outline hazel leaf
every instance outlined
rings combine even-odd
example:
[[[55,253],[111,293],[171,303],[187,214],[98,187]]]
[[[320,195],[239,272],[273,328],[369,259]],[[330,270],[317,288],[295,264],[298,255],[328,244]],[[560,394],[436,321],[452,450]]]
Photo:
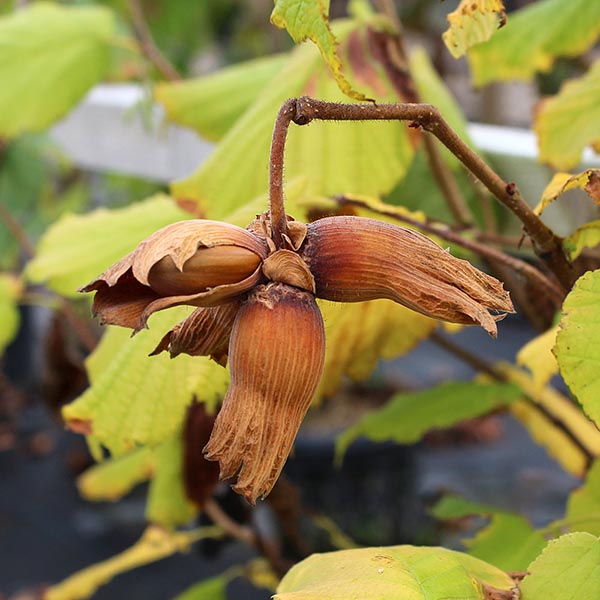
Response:
[[[12,340],[17,332],[20,320],[17,302],[21,292],[21,282],[14,276],[7,274],[0,274],[0,357],[7,346]]]
[[[557,359],[561,374],[589,417],[598,425],[600,424],[600,379],[597,375],[600,371],[600,349],[595,342],[600,334],[600,270],[588,272],[579,278],[563,303],[563,315],[560,322],[554,351]]]
[[[521,393],[517,386],[506,384],[488,384],[472,382],[454,382],[441,385],[421,392],[396,394],[383,408],[367,414],[336,438],[336,455],[339,460],[353,441],[362,436],[378,442],[389,440],[399,443],[409,444],[418,441],[428,430],[448,427],[466,419],[485,414],[493,409],[513,402],[520,397]]]
[[[484,600],[484,587],[508,591],[514,587],[514,582],[506,573],[478,559],[465,554],[441,548],[402,546],[393,546],[384,548],[365,548],[339,551],[313,555],[292,567],[281,581],[273,600],[346,600],[350,598],[365,600],[441,600],[451,598],[458,600]]]
[[[577,229],[563,240],[563,248],[567,253],[570,260],[574,260],[582,253],[585,248],[593,248],[600,244],[600,220],[595,220],[584,224]]]
[[[245,111],[250,107],[262,90],[281,70],[287,59],[286,55],[280,54],[248,61],[228,67],[208,76],[178,82],[159,82],[154,89],[154,99],[164,106],[168,119],[183,126],[192,128],[208,140],[217,141],[221,139]]]
[[[27,267],[26,275],[29,280],[35,283],[45,283],[55,292],[70,297],[79,296],[77,290],[112,264],[134,249],[140,241],[162,227],[172,222],[190,218],[190,214],[180,209],[172,199],[163,194],[158,194],[145,200],[120,209],[101,209],[82,215],[67,214],[48,228],[39,243],[36,255]]]
[[[494,33],[506,18],[502,0],[462,0],[457,8],[447,16],[449,28],[443,33],[442,37],[446,46],[454,58],[460,58],[472,47],[491,38]]]
[[[370,99],[355,89],[342,72],[342,64],[337,51],[338,42],[329,24],[329,0],[275,0],[275,6],[271,16],[271,23],[282,29],[286,29],[296,44],[309,39],[317,45],[339,88],[345,95],[356,100],[368,101]]]
[[[565,192],[576,189],[583,189],[593,199],[596,204],[600,204],[600,169],[589,169],[574,175],[567,173],[556,173],[542,194],[540,201],[533,211],[540,216],[548,206],[556,200]]]
[[[110,64],[110,40],[115,31],[115,20],[111,11],[101,6],[70,7],[48,2],[37,2],[20,10],[0,18],[0,46],[2,50],[0,62],[0,136],[13,137],[27,131],[40,131],[55,122],[77,103],[89,89],[106,75]]]
[[[147,355],[154,350],[166,331],[190,313],[190,308],[184,307],[158,313],[151,318],[150,329],[142,331],[131,340],[129,330],[110,326],[98,347],[85,363],[92,385],[77,399],[63,408],[63,416],[68,426],[75,430],[92,435],[114,455],[121,455],[140,445],[156,446],[173,436],[181,426],[187,407],[194,397],[212,408],[224,394],[228,384],[228,371],[205,357],[194,357],[183,355],[171,361],[165,353],[151,358]]]
[[[597,60],[583,77],[565,82],[558,94],[541,102],[535,114],[534,128],[537,134],[540,151],[539,157],[542,161],[564,170],[575,168],[580,161],[584,148],[589,145],[596,146],[600,140],[600,62]],[[593,3],[593,12],[600,12],[600,3]],[[596,25],[600,24],[600,13],[596,18]]]
[[[537,71],[548,72],[557,57],[564,56],[570,57],[579,55],[594,44],[600,34],[600,3],[583,0],[541,0],[511,13],[506,26],[496,32],[490,40],[472,47],[468,52],[468,56],[474,84],[478,86],[494,81],[515,79],[526,80],[531,79]]]
[[[597,459],[589,470],[583,485],[571,493],[567,502],[565,522],[571,531],[585,531],[594,535],[600,536],[600,460]]]
[[[565,535],[555,540],[550,541],[543,552],[528,568],[529,573],[521,583],[520,588],[523,600],[594,600],[600,597],[600,575],[599,571],[600,557],[600,538],[585,532],[578,532]]]
[[[173,600],[227,600],[226,588],[231,578],[224,574],[206,579],[191,586],[183,592],[175,597]]]
[[[520,349],[517,355],[517,364],[528,368],[532,375],[534,386],[537,393],[542,392],[552,377],[558,373],[558,365],[552,350],[555,344],[558,326],[554,326],[544,333],[537,336]]]

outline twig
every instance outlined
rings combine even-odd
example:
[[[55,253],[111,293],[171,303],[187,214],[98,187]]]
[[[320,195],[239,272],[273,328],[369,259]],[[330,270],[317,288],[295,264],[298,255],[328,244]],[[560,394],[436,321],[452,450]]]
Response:
[[[504,264],[517,273],[543,287],[552,297],[557,309],[561,306],[565,296],[564,291],[553,281],[536,268],[524,261],[509,255],[501,251],[475,241],[465,239],[460,235],[447,228],[432,225],[412,218],[407,215],[403,215],[395,211],[382,208],[375,208],[364,201],[347,196],[341,196],[336,198],[341,205],[351,205],[363,207],[383,215],[388,216],[439,237],[474,252],[484,258]]]
[[[438,109],[429,104],[385,104],[381,105],[359,104],[341,104],[321,101],[306,97],[295,99],[295,112],[293,100],[288,100],[284,105],[286,113],[294,111],[292,120],[299,125],[304,125],[314,120],[352,121],[357,120],[396,120],[409,121],[413,127],[420,127],[433,134],[492,192],[494,196],[522,222],[526,234],[531,237],[536,254],[547,263],[565,290],[570,290],[576,278],[576,273],[563,252],[561,240],[551,229],[547,227],[525,202],[514,184],[506,182],[487,165],[452,129],[443,118]],[[283,145],[277,150],[283,155]],[[282,172],[277,176],[282,179]]]
[[[0,202],[0,218],[19,245],[27,258],[31,259],[35,254],[35,247],[21,226],[2,202]]]
[[[252,547],[256,546],[257,541],[254,532],[249,528],[239,524],[227,515],[213,498],[209,498],[204,505],[204,510],[213,522],[218,525],[229,535],[235,539],[239,540]]]
[[[478,356],[460,346],[438,332],[433,332],[429,338],[434,343],[462,361],[471,366],[478,371],[486,374],[496,381],[500,382],[511,383],[510,378],[502,371]],[[547,410],[544,406],[537,402],[521,389],[523,395],[523,399],[531,405],[560,430],[573,442],[582,453],[586,460],[586,467],[590,466],[595,457],[581,440],[577,437],[576,433],[570,430],[566,425]]]
[[[181,80],[181,76],[171,63],[161,52],[155,43],[148,25],[141,5],[139,0],[127,0],[127,4],[131,15],[134,32],[144,54],[156,68],[161,75],[166,79],[170,81],[177,81]]]

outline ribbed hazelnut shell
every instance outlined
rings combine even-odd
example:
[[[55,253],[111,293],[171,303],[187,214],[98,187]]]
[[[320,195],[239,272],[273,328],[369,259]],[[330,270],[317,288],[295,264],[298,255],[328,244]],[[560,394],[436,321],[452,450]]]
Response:
[[[514,312],[509,295],[498,280],[478,270],[467,261],[456,258],[419,232],[373,219],[349,216],[337,216],[320,219],[308,225],[307,237],[300,254],[308,265],[315,279],[317,297],[338,302],[353,302],[377,299],[390,299],[428,316],[446,321],[468,324],[480,323],[492,336],[496,334],[496,318],[489,314],[488,309],[505,312]]]
[[[211,438],[204,451],[207,459],[220,461],[222,479],[238,476],[234,490],[243,495],[252,503],[268,494],[278,477],[291,450],[294,439],[321,377],[324,359],[325,341],[322,317],[312,294],[281,283],[272,283],[255,288],[239,311],[232,332],[229,349],[231,383],[216,421]]]

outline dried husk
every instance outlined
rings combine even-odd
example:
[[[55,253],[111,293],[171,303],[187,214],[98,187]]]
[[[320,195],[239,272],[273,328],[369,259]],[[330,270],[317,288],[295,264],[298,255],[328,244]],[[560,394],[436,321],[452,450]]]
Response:
[[[301,252],[315,279],[317,297],[338,302],[354,302],[385,298],[393,300],[425,315],[445,321],[467,324],[479,324],[495,338],[497,334],[496,320],[503,317],[489,314],[489,310],[505,313],[514,311],[509,295],[498,280],[478,270],[467,261],[456,258],[419,232],[373,219],[349,216],[339,216],[320,219],[308,225],[307,237]]]
[[[275,251],[264,260],[262,266],[262,271],[266,278],[272,281],[284,283],[303,289],[312,293],[315,293],[315,283],[314,278],[305,262],[301,259],[297,253],[284,249]]]
[[[103,323],[115,324],[138,330],[146,325],[147,318],[154,312],[176,305],[215,306],[246,292],[262,280],[261,261],[268,255],[267,243],[255,234],[239,227],[225,223],[199,219],[175,223],[161,229],[139,244],[134,251],[113,265],[92,282],[80,289],[84,292],[96,291],[93,309]]]
[[[227,362],[228,346],[232,328],[240,303],[239,299],[215,307],[202,307],[198,308],[166,334],[151,355],[156,355],[163,351],[167,350],[172,358],[182,353],[194,356],[209,356],[224,367]]]
[[[239,311],[232,332],[229,349],[231,383],[216,421],[211,438],[204,451],[207,459],[220,461],[221,477],[226,479],[238,476],[234,490],[243,495],[252,503],[268,494],[277,479],[290,452],[296,434],[319,382],[324,362],[325,341],[322,317],[312,294],[280,283],[259,286],[251,292]]]

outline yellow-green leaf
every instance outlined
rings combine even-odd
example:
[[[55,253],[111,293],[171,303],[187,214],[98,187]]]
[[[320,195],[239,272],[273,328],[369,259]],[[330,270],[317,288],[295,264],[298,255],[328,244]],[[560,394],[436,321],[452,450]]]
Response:
[[[542,194],[540,201],[533,211],[540,216],[545,209],[561,195],[566,192],[577,188],[585,190],[588,195],[598,204],[600,204],[600,169],[589,169],[580,173],[574,175],[567,173],[556,173]]]
[[[170,556],[175,553],[187,551],[191,544],[201,539],[208,538],[222,537],[223,533],[219,527],[205,527],[190,531],[172,532],[160,526],[151,525],[145,531],[141,538],[132,546],[123,552],[109,559],[86,568],[78,572],[59,583],[47,589],[44,596],[44,600],[81,600],[89,597],[96,592],[98,588],[107,583],[116,576],[136,568]]]
[[[172,360],[164,353],[154,357],[147,357],[167,331],[191,311],[187,306],[156,313],[150,320],[150,329],[142,331],[131,340],[129,330],[110,326],[98,347],[85,363],[92,385],[77,399],[63,408],[63,415],[68,425],[79,431],[91,432],[95,439],[116,455],[121,455],[139,445],[158,445],[175,435],[181,425],[186,408],[194,397],[212,406],[223,396],[228,384],[228,371],[207,358],[182,355]]]
[[[521,583],[520,588],[523,600],[597,600],[600,596],[600,539],[588,533],[581,532],[568,534],[549,542],[545,550],[528,568],[529,573]]]
[[[38,131],[52,124],[74,106],[92,86],[104,77],[109,67],[110,49],[108,44],[116,29],[112,11],[100,6],[69,7],[47,2],[37,2],[0,19],[0,136],[11,137],[26,131]]]
[[[218,576],[209,578],[193,585],[183,592],[175,597],[173,600],[227,600],[226,589],[230,578],[220,575]]]
[[[552,350],[555,344],[558,326],[555,326],[533,339],[520,349],[517,355],[517,364],[528,368],[532,375],[533,385],[536,393],[541,393],[552,377],[558,373],[558,365]]]
[[[493,34],[505,20],[504,6],[502,0],[462,0],[457,8],[447,16],[449,27],[442,37],[450,53],[456,58],[460,58],[472,47],[491,38]]]
[[[558,94],[542,102],[535,114],[534,128],[537,134],[540,151],[539,159],[563,170],[575,168],[581,160],[582,152],[587,145],[596,146],[600,141],[600,61],[596,61],[588,72],[582,77],[565,83]],[[600,7],[600,3],[593,3],[593,9],[596,13]],[[596,19],[596,24],[600,24],[600,14]]]
[[[338,42],[329,24],[329,0],[275,0],[275,7],[271,15],[271,22],[278,27],[288,31],[295,43],[300,43],[309,39],[317,45],[339,88],[344,94],[356,100],[370,100],[364,94],[353,89],[352,85],[344,75],[342,71],[342,64],[337,51]]]
[[[205,77],[177,82],[161,82],[154,87],[154,97],[165,109],[169,120],[197,131],[206,139],[216,141],[220,140],[244,112],[255,100],[262,90],[282,68],[287,59],[287,55],[274,55],[267,57],[253,60],[227,67]]]
[[[565,521],[571,531],[584,531],[596,535],[600,535],[600,460],[596,460],[588,472],[583,486],[572,492],[567,502],[566,517]]]
[[[21,281],[14,276],[7,274],[0,274],[0,356],[6,347],[10,343],[17,332],[19,324],[19,314],[17,302],[21,292]]]
[[[297,564],[285,575],[278,588],[275,600],[348,600],[352,598],[363,600],[446,600],[450,598],[458,600],[484,600],[483,584],[503,590],[510,590],[514,585],[513,580],[502,571],[474,557],[442,548],[403,546],[355,549],[313,555]]]
[[[467,53],[475,85],[482,85],[492,81],[516,79],[528,80],[538,71],[548,71],[558,56],[575,56],[582,53],[594,43],[600,34],[600,3],[587,0],[540,0],[510,14],[507,24],[488,41],[472,47]]]
[[[387,359],[399,356],[407,352],[424,339],[436,328],[438,322],[388,300],[377,300],[368,302],[339,304],[322,301],[320,305],[324,320],[327,340],[327,345],[323,375],[317,394],[317,398],[330,395],[336,391],[345,375],[356,381],[364,380],[370,375],[380,358]]]
[[[100,209],[84,215],[67,215],[59,220],[50,227],[40,241],[35,258],[28,265],[26,275],[34,283],[45,283],[56,292],[71,297],[78,295],[77,290],[136,247],[138,243],[158,229],[172,222],[189,218],[189,214],[180,209],[168,196],[158,194],[146,200],[121,209]]]
[[[341,457],[349,445],[360,436],[365,436],[374,441],[392,440],[398,443],[415,443],[430,429],[448,427],[466,419],[484,414],[499,406],[510,404],[522,395],[518,387],[510,384],[491,384],[464,382],[451,382],[421,392],[396,394],[383,408],[372,412],[361,418],[359,422],[344,431],[336,440],[336,456]]]
[[[294,49],[282,70],[264,89],[256,101],[232,127],[205,163],[191,176],[172,185],[174,197],[197,200],[208,217],[219,220],[268,190],[269,151],[275,118],[282,103],[289,98],[307,94],[331,101],[346,101],[322,63],[316,49],[311,46],[301,46]],[[328,196],[350,191],[375,196],[389,192],[405,173],[412,159],[413,153],[405,125],[397,122],[366,123],[315,122],[306,127],[291,125],[286,146],[285,174],[288,182],[300,176],[305,177],[307,195]],[[382,73],[381,65],[369,52],[368,28],[351,21],[341,21],[334,28],[345,52],[352,42],[354,61],[350,65],[381,102],[398,101],[398,96]]]
[[[526,372],[511,365],[502,364],[498,367],[504,372],[510,381],[518,385],[531,401],[514,401],[510,406],[510,411],[528,430],[535,441],[539,444],[566,470],[576,476],[581,476],[585,473],[589,455],[600,456],[600,432],[595,426],[572,401],[550,386],[538,391],[531,377]],[[571,436],[556,424],[557,420],[570,432]],[[577,444],[573,438],[578,439]]]
[[[563,247],[571,260],[575,260],[585,248],[595,248],[600,242],[600,219],[586,223],[577,229],[563,240]]]
[[[125,455],[114,458],[110,458],[88,469],[78,478],[77,483],[80,494],[89,501],[115,501],[127,494],[133,487],[149,479],[153,474],[155,467],[155,460],[153,452],[149,447],[135,449]]]
[[[196,516],[198,509],[186,496],[183,480],[183,442],[179,433],[170,439],[164,442],[154,450],[156,470],[149,489],[146,510],[146,516],[149,522],[158,524],[168,528],[187,524]]]
[[[561,374],[569,387],[578,399],[586,413],[596,424],[600,426],[600,346],[597,342],[600,337],[600,270],[588,272],[579,278],[563,305],[563,312],[554,352],[557,358]]]

